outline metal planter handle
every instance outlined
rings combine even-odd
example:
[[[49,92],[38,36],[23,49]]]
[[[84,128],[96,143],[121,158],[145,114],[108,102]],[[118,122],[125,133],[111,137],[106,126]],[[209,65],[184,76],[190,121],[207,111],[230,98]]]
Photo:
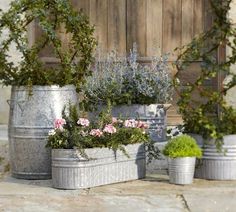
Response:
[[[12,105],[18,105],[18,106],[20,109],[23,114],[24,108],[24,106],[26,101],[24,100],[18,100],[20,101],[16,100],[7,100],[7,102],[11,109],[12,107]]]

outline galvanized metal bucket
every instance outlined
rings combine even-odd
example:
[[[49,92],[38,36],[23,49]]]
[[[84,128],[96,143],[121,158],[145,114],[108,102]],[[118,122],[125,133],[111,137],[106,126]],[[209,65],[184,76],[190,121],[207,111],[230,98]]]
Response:
[[[92,159],[88,159],[82,158],[79,152],[74,149],[52,149],[52,184],[54,188],[65,189],[71,189],[88,188],[108,184],[132,180],[143,178],[145,177],[145,152],[144,145],[140,144],[133,144],[131,145],[127,145],[125,148],[130,157],[128,158],[120,151],[116,151],[115,155],[113,150],[106,148],[99,148],[85,149],[86,154]]]
[[[236,135],[227,135],[223,137],[223,144],[221,152],[218,151],[214,143],[214,141],[207,142],[202,148],[203,148],[203,155],[202,159],[198,161],[198,164],[196,168],[195,177],[204,179],[219,180],[236,180]]]
[[[46,143],[47,141],[48,131],[53,128],[53,123],[55,119],[60,117],[64,106],[70,101],[73,105],[77,103],[77,94],[74,86],[70,85],[65,87],[53,86],[33,86],[32,90],[33,96],[29,95],[29,88],[23,86],[17,87],[12,87],[11,99],[9,100],[10,110],[8,133],[9,140],[10,158],[12,176],[16,178],[27,179],[47,179],[51,178],[51,150],[45,148]]]
[[[193,181],[194,172],[195,168],[195,164],[196,158],[194,157],[185,157],[181,158],[168,158],[169,176],[170,183],[175,184],[191,184]]]

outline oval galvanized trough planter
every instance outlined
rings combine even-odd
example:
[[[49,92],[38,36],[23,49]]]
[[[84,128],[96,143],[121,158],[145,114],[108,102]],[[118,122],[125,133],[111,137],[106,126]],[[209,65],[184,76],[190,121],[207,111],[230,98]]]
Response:
[[[88,188],[102,185],[115,183],[138,179],[145,178],[145,150],[143,144],[133,144],[131,145],[127,145],[125,148],[130,157],[128,159],[121,151],[117,151],[115,154],[113,150],[106,148],[94,148],[85,150],[86,154],[89,156],[89,160],[81,157],[77,150],[73,149],[52,149],[52,183],[54,188],[65,189],[71,189]]]
[[[183,157],[181,158],[168,158],[168,163],[169,177],[170,183],[175,184],[190,184],[193,182],[193,178],[194,174],[196,157]]]
[[[202,147],[203,149],[203,156],[201,160],[200,159],[196,168],[195,177],[204,179],[219,180],[236,180],[236,135],[227,135],[223,137],[223,142],[222,151],[220,152],[216,149],[215,145],[211,142],[210,142]]]
[[[12,87],[11,99],[9,101],[10,108],[9,127],[9,134],[8,132],[9,139],[10,159],[12,175],[14,177],[24,179],[47,179],[51,178],[51,151],[45,148],[47,141],[48,131],[53,128],[53,123],[55,119],[60,117],[64,106],[70,101],[73,105],[77,103],[77,94],[74,86],[70,85],[65,87],[53,86],[33,86],[32,91],[33,95],[29,97],[29,88],[23,86],[19,87]]]

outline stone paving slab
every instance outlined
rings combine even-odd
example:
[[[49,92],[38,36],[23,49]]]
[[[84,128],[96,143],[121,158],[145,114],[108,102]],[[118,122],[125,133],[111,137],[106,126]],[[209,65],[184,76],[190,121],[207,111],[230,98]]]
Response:
[[[169,184],[167,175],[152,175],[145,179],[109,185],[89,189],[77,190],[59,190],[51,188],[51,180],[19,180],[8,176],[1,180],[0,185],[0,212],[49,212],[60,211],[65,212],[76,211],[117,212],[137,212],[141,211],[174,212],[190,211],[195,212],[213,212],[236,211],[236,181],[211,181],[195,179],[193,185],[181,186]]]

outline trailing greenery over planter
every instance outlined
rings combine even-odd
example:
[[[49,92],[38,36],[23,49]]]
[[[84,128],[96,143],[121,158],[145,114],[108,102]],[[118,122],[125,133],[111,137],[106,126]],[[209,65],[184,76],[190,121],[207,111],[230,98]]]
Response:
[[[163,154],[171,158],[184,157],[196,157],[200,158],[202,155],[201,149],[198,146],[193,138],[187,135],[181,135],[172,139],[168,142],[163,150]]]
[[[69,114],[66,114],[65,109],[63,110],[62,115],[62,119],[56,119],[54,123],[55,125],[55,129],[50,131],[48,141],[47,147],[50,147],[54,149],[70,149],[77,148],[82,156],[86,157],[83,149],[92,148],[100,148],[105,147],[115,150],[113,151],[119,150],[128,156],[125,151],[124,145],[125,146],[129,144],[142,143],[149,143],[149,135],[145,132],[146,124],[140,121],[132,119],[133,120],[124,120],[112,118],[111,113],[110,106],[106,109],[101,112],[97,121],[91,123],[88,119],[77,116],[79,115],[75,106],[69,105]]]
[[[94,105],[101,104],[106,104],[108,100],[112,102],[113,105],[138,104],[145,104],[147,105],[161,103],[159,104],[169,103],[172,98],[172,93],[173,89],[172,84],[172,80],[170,74],[170,68],[167,63],[168,55],[164,55],[160,57],[153,57],[150,65],[143,65],[138,62],[137,46],[134,43],[134,46],[127,58],[118,56],[116,51],[114,51],[105,56],[98,55],[93,68],[93,74],[87,78],[86,82],[83,88],[85,98],[83,103],[86,109],[93,109]]]
[[[27,86],[38,85],[50,85],[54,84],[62,86],[69,84],[74,84],[79,89],[84,80],[84,77],[90,75],[91,72],[88,68],[92,60],[92,53],[96,43],[93,36],[94,28],[90,26],[88,18],[81,12],[76,12],[71,5],[69,0],[16,0],[10,3],[10,9],[6,12],[0,11],[0,36],[2,36],[3,32],[7,32],[8,37],[0,42],[0,81],[5,85]],[[40,51],[46,47],[47,45],[54,50],[54,55],[60,61],[56,67],[48,67],[40,60],[39,55]],[[27,35],[27,28],[30,23],[35,23],[38,28],[42,31],[42,36],[30,47]],[[21,53],[21,60],[17,65],[10,61],[9,48],[11,44],[16,45],[17,51]],[[60,29],[64,29],[70,40],[68,48],[63,47],[62,41],[58,35]]]
[[[236,85],[236,74],[230,71],[230,66],[236,63],[236,27],[233,25],[228,17],[228,14],[232,0],[211,0],[211,6],[214,17],[214,21],[212,27],[207,31],[195,38],[187,45],[178,49],[181,53],[178,58],[176,63],[177,71],[174,82],[176,90],[180,97],[178,102],[179,110],[183,117],[185,130],[187,132],[201,134],[205,138],[214,138],[218,147],[222,146],[222,138],[224,135],[236,133],[236,111],[231,107],[227,105],[224,97],[228,90]],[[195,81],[190,81],[184,84],[183,82],[179,81],[179,77],[193,61],[201,61],[201,72]],[[225,82],[223,87],[219,88],[214,87],[204,86],[205,81],[212,81],[223,76],[227,76],[229,80]],[[231,55],[226,57],[225,60],[218,60],[217,53],[220,49],[225,49],[225,45],[232,53]]]

